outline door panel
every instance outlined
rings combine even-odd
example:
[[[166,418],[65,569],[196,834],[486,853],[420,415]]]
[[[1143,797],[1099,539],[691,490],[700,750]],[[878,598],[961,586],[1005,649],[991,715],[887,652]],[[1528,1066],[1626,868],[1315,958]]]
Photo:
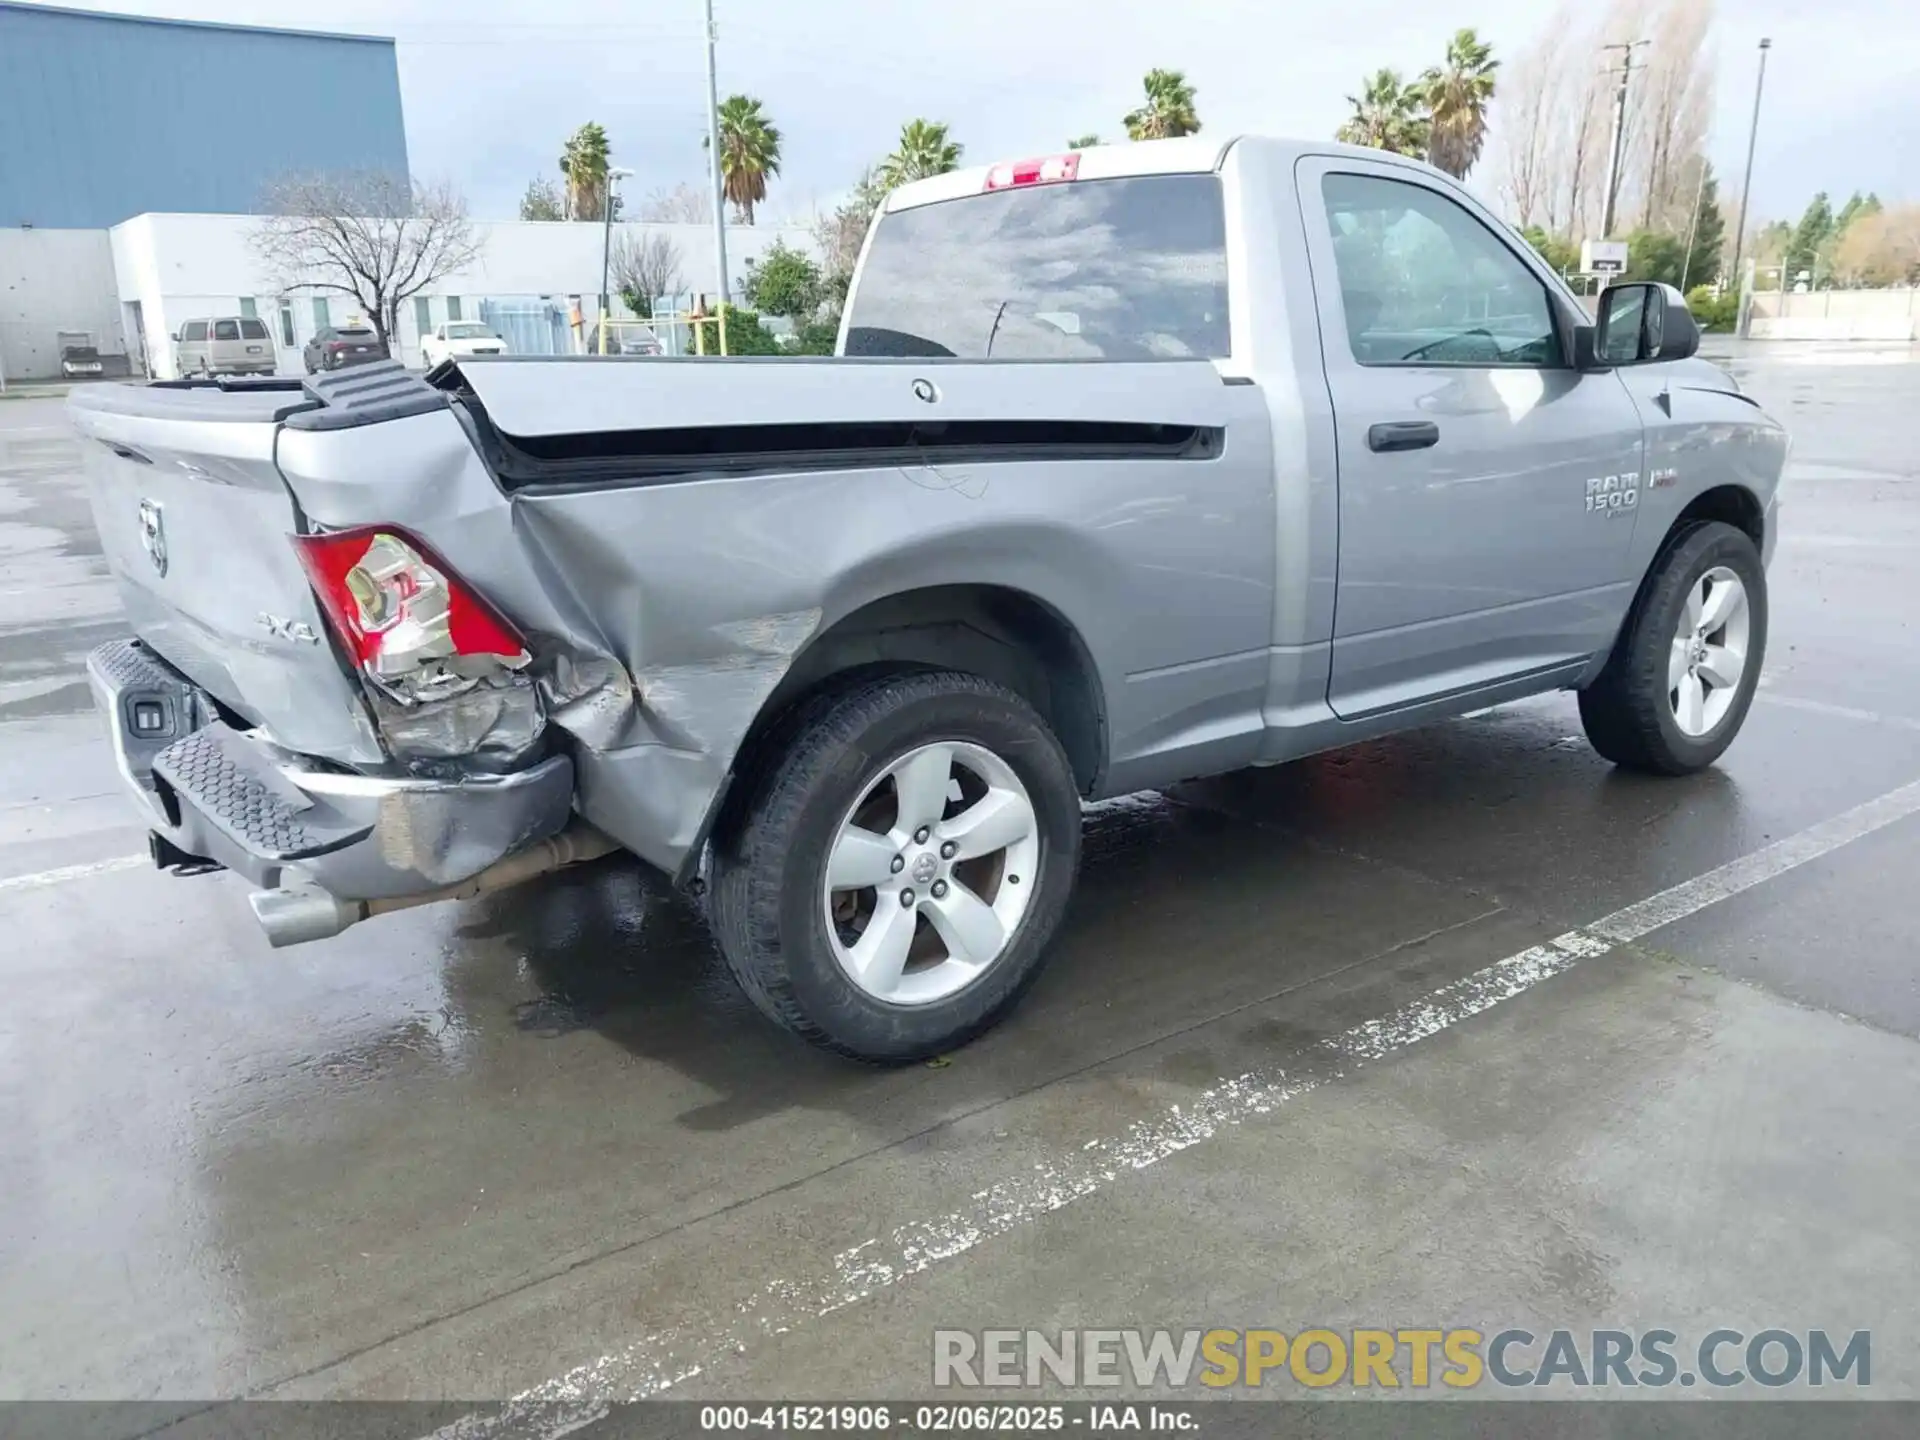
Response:
[[[1554,302],[1538,272],[1470,202],[1408,168],[1328,157],[1303,159],[1298,176],[1335,421],[1339,476],[1339,561],[1329,702],[1342,717],[1358,715],[1571,664],[1601,648],[1630,597],[1627,575],[1642,445],[1638,415],[1617,374],[1579,374],[1564,364]]]

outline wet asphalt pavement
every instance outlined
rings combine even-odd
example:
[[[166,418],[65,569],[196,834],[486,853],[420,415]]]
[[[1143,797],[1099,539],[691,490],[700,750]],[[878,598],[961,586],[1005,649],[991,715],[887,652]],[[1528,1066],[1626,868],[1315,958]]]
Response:
[[[1794,431],[1765,685],[1742,736],[1715,771],[1678,783],[1615,774],[1584,745],[1570,696],[1513,706],[1330,756],[1101,806],[1090,816],[1085,877],[1050,970],[1008,1025],[941,1065],[879,1073],[822,1057],[761,1023],[719,965],[696,913],[629,865],[612,861],[476,903],[404,913],[289,952],[266,947],[232,878],[173,879],[134,865],[144,834],[116,783],[80,674],[85,652],[119,630],[58,402],[0,400],[0,1397],[510,1396],[572,1373],[572,1393],[822,1397],[926,1394],[934,1327],[1435,1325],[1873,1331],[1873,1395],[1920,1397],[1920,814],[1912,804],[1848,841],[1440,1029],[1421,998],[1517,953],[1920,781],[1920,471],[1912,444],[1920,353],[1784,347],[1740,353],[1737,372]],[[1362,1064],[1329,1062],[1392,1017],[1406,1029]]]

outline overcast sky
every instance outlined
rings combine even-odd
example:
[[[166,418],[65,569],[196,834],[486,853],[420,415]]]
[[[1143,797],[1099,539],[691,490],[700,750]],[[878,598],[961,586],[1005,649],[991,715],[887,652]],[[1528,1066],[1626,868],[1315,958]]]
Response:
[[[1514,56],[1555,16],[1556,0],[1184,0],[716,0],[721,94],[743,90],[760,97],[785,134],[786,172],[770,198],[771,219],[831,204],[913,115],[948,120],[971,161],[1046,152],[1086,129],[1121,139],[1120,116],[1137,103],[1141,74],[1155,64],[1187,71],[1208,132],[1329,135],[1366,72],[1386,64],[1410,73],[1438,60],[1453,29],[1473,24],[1501,55]],[[481,217],[510,216],[529,178],[554,174],[564,136],[588,118],[606,126],[617,163],[637,171],[630,194],[704,178],[705,83],[700,0],[92,0],[65,0],[73,7],[395,36],[412,164],[419,175],[457,182]],[[1720,0],[1715,38],[1719,96],[1710,153],[1731,190],[1744,160],[1758,37],[1773,38],[1754,183],[1756,216],[1796,215],[1816,189],[1920,201],[1920,3],[1903,0]],[[322,113],[323,97],[287,96],[285,113]]]

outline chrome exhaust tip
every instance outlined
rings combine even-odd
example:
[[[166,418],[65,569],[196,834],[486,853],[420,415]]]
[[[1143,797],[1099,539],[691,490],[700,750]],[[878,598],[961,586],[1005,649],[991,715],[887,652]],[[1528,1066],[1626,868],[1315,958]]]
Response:
[[[366,902],[344,900],[314,886],[303,885],[251,892],[248,901],[271,947],[280,948],[333,937],[367,916]]]

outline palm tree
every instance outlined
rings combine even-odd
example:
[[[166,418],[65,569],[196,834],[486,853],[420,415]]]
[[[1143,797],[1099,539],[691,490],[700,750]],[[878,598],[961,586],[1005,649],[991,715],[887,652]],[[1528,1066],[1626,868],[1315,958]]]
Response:
[[[1383,67],[1363,83],[1362,95],[1346,97],[1354,112],[1336,131],[1337,140],[1396,153],[1417,156],[1425,153],[1428,143],[1428,121],[1419,109],[1419,94],[1414,88],[1403,84],[1397,71]]]
[[[949,172],[957,168],[964,149],[960,143],[949,139],[949,126],[945,123],[916,118],[903,126],[897,148],[880,163],[879,180],[887,190],[915,180]]]
[[[1416,88],[1431,118],[1427,155],[1432,164],[1461,179],[1481,155],[1487,128],[1487,111],[1495,90],[1495,71],[1500,63],[1491,58],[1491,49],[1471,28],[1459,30],[1447,45],[1445,66],[1426,70]]]
[[[578,220],[601,220],[610,160],[610,145],[603,127],[595,122],[586,122],[567,139],[558,165],[565,180],[568,218]]]
[[[1067,143],[1068,149],[1076,151],[1099,147],[1102,143],[1100,136],[1094,133],[1087,133],[1070,139]]]
[[[781,134],[764,113],[760,100],[741,94],[730,96],[718,109],[722,175],[726,198],[735,206],[736,218],[751,226],[754,222],[754,207],[766,199],[768,179],[780,174]]]
[[[1136,141],[1190,135],[1202,129],[1197,115],[1195,90],[1187,82],[1183,72],[1155,69],[1149,71],[1144,78],[1146,104],[1126,115],[1123,120],[1129,138]]]

